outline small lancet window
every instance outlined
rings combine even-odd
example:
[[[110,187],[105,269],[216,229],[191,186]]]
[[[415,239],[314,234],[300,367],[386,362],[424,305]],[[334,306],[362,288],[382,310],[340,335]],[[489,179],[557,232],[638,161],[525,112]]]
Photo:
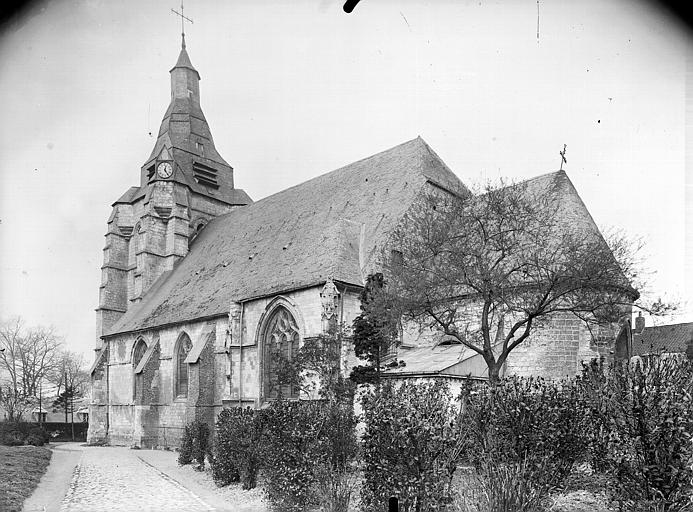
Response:
[[[147,346],[143,339],[139,338],[134,346],[132,359],[133,371],[138,366],[147,349]]]
[[[146,342],[140,337],[135,343],[132,354],[132,363],[133,385],[133,399],[136,398],[138,379],[138,375],[134,372],[144,356],[146,352],[147,348]]]
[[[188,397],[188,388],[189,378],[188,374],[189,366],[185,361],[192,347],[192,343],[189,337],[186,333],[183,333],[178,340],[176,358],[175,356],[176,372],[176,385],[175,387],[176,397]]]

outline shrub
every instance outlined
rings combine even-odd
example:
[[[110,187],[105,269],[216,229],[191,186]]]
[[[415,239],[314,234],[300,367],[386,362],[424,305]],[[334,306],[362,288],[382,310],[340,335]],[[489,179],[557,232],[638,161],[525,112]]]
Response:
[[[35,446],[41,446],[46,443],[49,443],[51,439],[50,433],[44,428],[40,426],[35,426],[29,430],[29,436],[34,436],[38,438],[42,441],[42,444]],[[33,444],[32,442],[28,444]]]
[[[453,407],[448,387],[442,383],[426,384],[405,383],[398,386],[386,382],[379,392],[366,393],[362,399],[364,412],[365,432],[363,436],[364,482],[362,492],[362,504],[366,510],[385,510],[390,496],[398,497],[401,511],[418,511],[443,510],[451,500],[451,479],[456,467],[454,449],[459,439],[459,429],[456,424],[457,414]]]
[[[25,444],[30,431],[32,428],[32,424],[25,422],[0,422],[0,444],[11,446],[17,446]]]
[[[281,511],[298,511],[319,503],[324,509],[336,511],[346,510],[340,505],[350,500],[350,493],[346,492],[347,476],[351,474],[351,464],[356,453],[355,422],[352,402],[326,401],[299,402],[278,400],[264,414],[265,430],[263,460],[264,489],[273,509]],[[328,492],[327,488],[335,490]]]
[[[602,399],[590,409],[592,425],[608,428],[604,464],[613,478],[616,496],[626,510],[642,510],[653,509],[667,511],[681,510],[691,494],[693,473],[690,463],[693,452],[691,444],[693,437],[693,369],[691,362],[683,359],[662,357],[645,360],[634,365],[616,365],[607,370],[593,365],[586,369],[580,381],[586,394],[601,395]],[[598,435],[592,431],[592,439]]]
[[[235,408],[223,410],[217,418],[215,433],[215,447],[212,467],[214,480],[220,486],[227,485],[232,482],[241,481],[243,489],[251,489],[256,486],[258,473],[261,461],[263,424],[261,412],[248,409]]]
[[[341,399],[330,400],[324,402],[321,408],[323,427],[318,443],[320,458],[314,469],[316,480],[315,492],[317,501],[320,505],[323,512],[347,512],[360,479],[354,462],[357,456],[357,445],[355,429],[357,421],[353,411],[353,396],[348,389]]]
[[[522,475],[530,480],[534,489],[547,491],[552,487],[561,485],[576,463],[584,456],[587,440],[583,432],[585,428],[584,403],[571,381],[553,382],[535,378],[522,378],[515,377],[502,380],[496,387],[485,386],[464,395],[464,418],[461,422],[463,443],[462,456],[484,474],[492,470],[488,460],[504,465],[504,475],[509,475],[507,468],[522,468]]]
[[[273,403],[270,409],[266,410],[266,429],[263,474],[265,478],[264,490],[274,510],[285,511],[299,511],[316,502],[311,488],[315,482],[313,467],[317,460],[317,444],[321,428],[319,404],[315,402],[293,402],[280,400]]]
[[[194,461],[197,461],[198,465],[196,469],[200,470],[204,469],[205,459],[210,450],[209,441],[210,431],[207,424],[196,419],[185,427],[178,459],[178,465],[185,465],[190,464]]]
[[[608,378],[608,370],[605,366],[603,358],[598,361],[593,359],[589,364],[583,364],[582,374],[575,379],[576,389],[580,395],[583,406],[583,413],[586,419],[584,433],[586,445],[586,459],[594,471],[604,474],[608,469],[608,464],[610,446],[616,441],[616,432],[612,429],[611,412],[609,404],[610,386]]]
[[[7,446],[20,446],[25,444],[25,440],[26,438],[21,432],[17,431],[8,431],[3,434],[2,443]]]
[[[26,439],[26,443],[30,445],[37,446],[43,446],[45,443],[44,439],[42,436],[35,434],[29,434]]]
[[[189,426],[190,425],[186,425],[181,442],[177,461],[179,465],[187,465],[192,463],[193,459],[193,434]]]

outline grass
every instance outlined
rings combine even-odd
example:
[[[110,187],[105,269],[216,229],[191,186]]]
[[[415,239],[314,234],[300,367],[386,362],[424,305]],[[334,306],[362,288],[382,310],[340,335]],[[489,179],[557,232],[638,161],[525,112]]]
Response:
[[[0,446],[0,510],[7,512],[17,512],[21,511],[24,500],[31,495],[48,466],[52,453],[49,449],[43,447],[25,446],[10,447],[6,446]]]

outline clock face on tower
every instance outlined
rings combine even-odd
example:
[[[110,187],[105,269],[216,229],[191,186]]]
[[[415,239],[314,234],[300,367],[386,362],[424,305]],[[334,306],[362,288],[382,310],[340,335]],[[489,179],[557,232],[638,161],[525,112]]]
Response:
[[[173,168],[171,163],[169,162],[162,162],[158,164],[157,169],[157,173],[160,177],[165,179],[170,177],[171,176],[173,172]]]

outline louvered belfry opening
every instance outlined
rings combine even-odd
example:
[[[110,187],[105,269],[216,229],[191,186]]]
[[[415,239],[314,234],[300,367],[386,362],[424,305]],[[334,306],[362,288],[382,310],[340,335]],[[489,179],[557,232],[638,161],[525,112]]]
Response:
[[[193,175],[196,181],[201,184],[210,187],[215,188],[219,187],[217,176],[217,171],[213,168],[203,164],[199,162],[193,162]]]

